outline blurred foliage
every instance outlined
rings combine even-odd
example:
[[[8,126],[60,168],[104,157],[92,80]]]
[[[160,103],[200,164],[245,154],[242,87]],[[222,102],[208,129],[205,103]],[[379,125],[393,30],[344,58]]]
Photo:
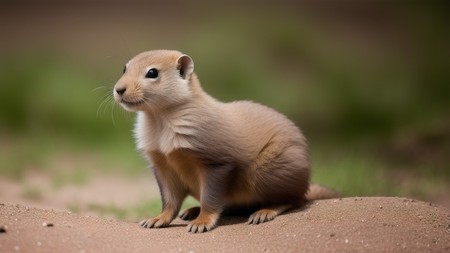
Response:
[[[433,193],[414,192],[418,187],[403,182],[408,176],[394,177],[394,171],[425,178],[419,182],[423,185],[443,178],[449,179],[450,128],[449,19],[445,2],[401,2],[372,1],[361,3],[354,1],[313,3],[282,1],[275,6],[261,2],[254,9],[255,2],[237,4],[200,2],[171,4],[133,2],[123,11],[120,2],[113,1],[105,11],[101,1],[94,5],[66,3],[49,10],[33,5],[23,9],[13,4],[3,6],[2,14],[5,34],[0,51],[0,174],[20,179],[26,170],[43,168],[48,171],[60,170],[59,157],[71,154],[64,164],[71,169],[86,171],[118,168],[124,171],[140,172],[145,169],[145,162],[135,152],[131,132],[134,117],[114,104],[111,96],[113,86],[127,60],[141,51],[158,48],[174,48],[191,55],[204,88],[207,92],[223,101],[246,99],[266,104],[286,114],[302,128],[311,143],[315,181],[330,185],[349,195],[401,194],[429,198]],[[73,174],[76,182],[89,180],[82,174]],[[44,13],[32,12],[32,7],[41,8]],[[153,16],[144,11],[151,4]],[[60,177],[65,182],[70,180]]]
[[[72,205],[68,208],[73,212],[80,212],[87,211],[94,212],[98,213],[103,216],[112,216],[118,219],[125,220],[139,221],[146,218],[153,217],[158,215],[162,209],[162,205],[160,199],[154,199],[141,202],[135,206],[119,206],[112,204],[108,205],[104,205],[93,203],[84,208],[77,205]],[[197,201],[191,197],[187,197],[180,209],[182,211],[191,207],[198,206],[198,201]]]

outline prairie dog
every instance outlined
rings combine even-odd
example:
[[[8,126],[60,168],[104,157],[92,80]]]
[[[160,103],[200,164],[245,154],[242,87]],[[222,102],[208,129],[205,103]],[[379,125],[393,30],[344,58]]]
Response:
[[[114,99],[127,110],[138,114],[134,132],[138,148],[153,165],[153,169],[161,194],[163,210],[157,217],[146,219],[139,224],[145,228],[157,228],[167,226],[178,214],[183,200],[190,194],[199,201],[201,206],[188,209],[180,214],[180,218],[191,221],[187,226],[189,232],[197,233],[209,231],[215,227],[222,212],[236,208],[256,208],[254,213],[250,215],[248,223],[257,224],[271,220],[288,209],[300,206],[307,200],[310,176],[310,167],[306,140],[299,129],[285,116],[268,107],[250,101],[220,102],[203,91],[194,70],[194,62],[189,56],[177,51],[157,50],[140,53],[126,64],[123,74],[114,87]]]

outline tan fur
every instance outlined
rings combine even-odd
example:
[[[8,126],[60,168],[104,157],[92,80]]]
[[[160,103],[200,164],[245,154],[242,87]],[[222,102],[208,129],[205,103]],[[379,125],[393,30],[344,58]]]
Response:
[[[191,232],[205,232],[213,228],[222,212],[235,207],[262,208],[250,217],[249,223],[256,224],[270,220],[286,210],[304,204],[309,186],[309,165],[306,140],[298,128],[283,115],[265,106],[248,101],[240,101],[228,103],[219,102],[203,91],[194,70],[192,58],[177,51],[157,50],[139,54],[127,63],[125,73],[116,84],[114,97],[126,110],[138,112],[135,133],[138,149],[142,151],[153,165],[155,176],[159,185],[163,202],[163,210],[160,216],[141,222],[141,226],[149,228],[167,226],[178,214],[182,201],[190,194],[200,201],[201,209],[190,209],[181,214],[181,218],[194,219],[187,228]],[[157,78],[144,78],[150,68],[158,69],[159,73]]]

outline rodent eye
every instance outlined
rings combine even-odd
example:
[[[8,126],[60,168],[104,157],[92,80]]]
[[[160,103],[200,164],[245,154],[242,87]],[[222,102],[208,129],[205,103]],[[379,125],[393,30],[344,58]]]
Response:
[[[149,69],[145,76],[147,78],[157,78],[158,76],[158,70],[154,68],[150,68],[152,69]]]
[[[124,67],[123,71],[123,75],[125,73],[127,69],[125,65]]]

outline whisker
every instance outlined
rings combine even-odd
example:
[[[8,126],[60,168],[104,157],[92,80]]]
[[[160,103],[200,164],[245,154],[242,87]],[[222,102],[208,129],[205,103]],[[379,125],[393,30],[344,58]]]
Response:
[[[99,86],[92,89],[91,92],[95,92],[105,90],[113,90],[113,85],[114,87],[115,81],[112,79],[108,78],[108,80],[106,80],[103,82],[101,82]]]
[[[116,128],[118,128],[118,125],[116,120],[117,110],[121,108],[120,107],[115,101],[112,101],[112,102],[111,119],[113,123],[113,126]]]
[[[97,117],[99,117],[106,114],[108,110],[111,110],[111,114],[110,116],[112,123],[115,128],[117,128],[117,122],[116,118],[117,112],[116,112],[119,107],[114,98],[112,89],[109,85],[109,87],[104,87],[95,89],[98,90],[103,88],[106,90],[104,95],[100,98],[100,102],[101,101],[97,110]]]
[[[104,86],[100,86],[95,88],[91,90],[91,93],[107,89],[109,89],[109,87],[105,85]]]
[[[99,106],[97,110],[97,116],[98,118],[101,114],[105,112],[107,108],[109,103],[111,102],[113,98],[112,91],[106,91],[105,94],[98,100],[100,101]],[[110,90],[106,87],[104,87],[104,88]]]
[[[117,103],[116,104],[114,100],[113,106],[113,110],[112,119],[114,121],[114,125],[117,129],[118,125],[116,124],[116,120],[121,117],[126,119],[125,115],[127,115],[129,117],[130,114],[125,110]]]
[[[113,106],[115,103],[113,96],[107,96],[104,101],[104,104],[102,113],[105,114],[107,109],[111,106]]]

